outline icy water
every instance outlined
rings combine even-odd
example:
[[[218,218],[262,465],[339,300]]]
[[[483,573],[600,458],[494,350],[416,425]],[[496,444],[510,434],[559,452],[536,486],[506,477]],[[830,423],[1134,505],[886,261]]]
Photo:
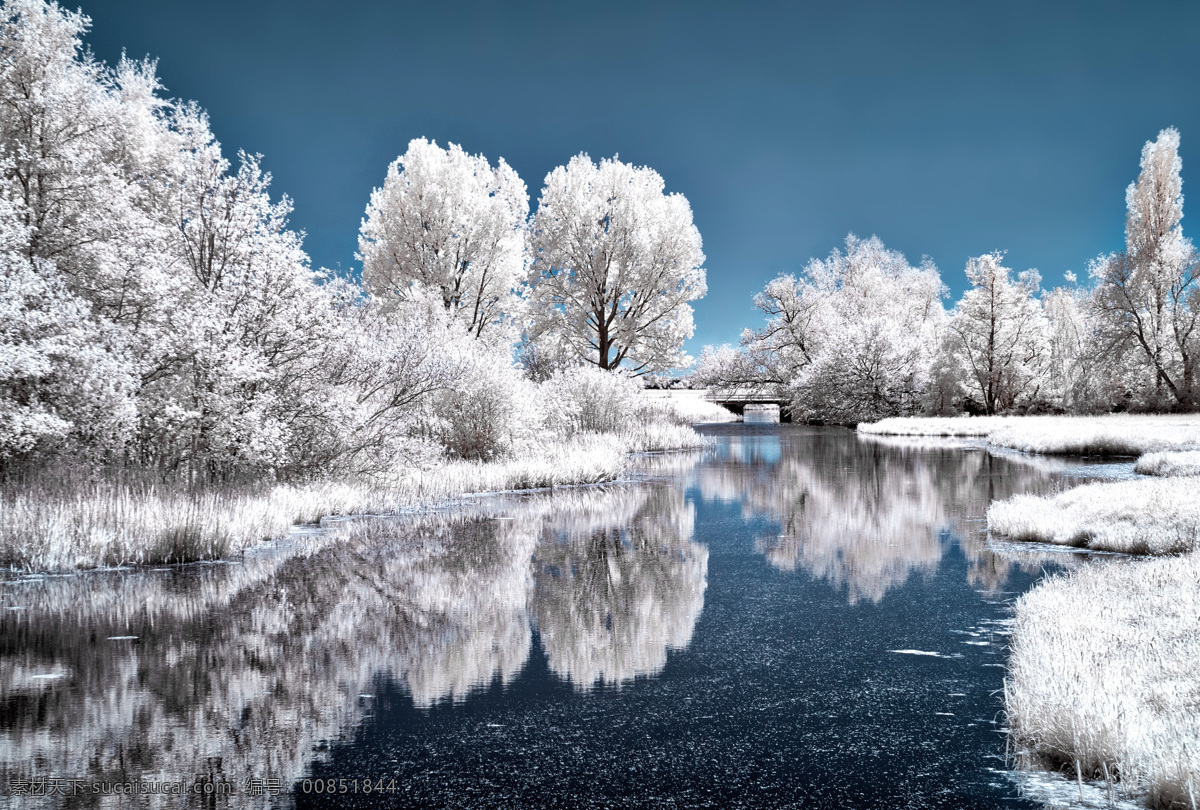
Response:
[[[858,439],[851,431],[782,425],[733,425],[706,429],[718,444],[712,452],[645,457],[634,483],[527,497],[485,498],[436,516],[343,523],[333,534],[303,536],[232,563],[63,577],[10,578],[0,585],[0,803],[13,807],[587,807],[985,808],[1038,806],[1021,798],[1004,760],[1001,690],[1010,602],[1047,570],[1076,561],[1070,554],[1004,556],[988,545],[982,518],[991,499],[1072,485],[1075,464],[938,444]]]

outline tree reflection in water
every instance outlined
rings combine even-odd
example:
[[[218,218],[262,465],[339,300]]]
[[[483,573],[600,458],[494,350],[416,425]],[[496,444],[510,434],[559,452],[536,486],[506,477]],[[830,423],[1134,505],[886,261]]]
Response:
[[[850,431],[794,429],[729,439],[717,457],[694,471],[695,484],[704,500],[740,503],[745,520],[768,519],[779,528],[756,538],[756,549],[781,571],[803,570],[844,590],[851,605],[863,600],[877,602],[915,573],[933,573],[948,548],[947,533],[955,537],[968,560],[971,584],[990,590],[1001,588],[1015,562],[986,549],[983,517],[991,501],[1018,492],[1050,491],[1064,462],[1039,463],[1015,456],[996,456],[981,448],[963,448],[961,443],[901,442],[858,436]]]
[[[536,617],[553,668],[581,688],[657,672],[665,663],[667,649],[686,646],[703,604],[707,555],[691,542],[692,510],[678,490],[641,486],[581,490],[551,497],[488,499],[451,513],[400,519],[364,519],[341,524],[332,537],[280,546],[229,564],[6,581],[0,618],[0,782],[44,776],[92,781],[175,780],[190,774],[206,780],[278,779],[286,787],[305,774],[318,744],[351,732],[366,712],[378,678],[404,683],[418,708],[464,699],[474,688],[512,681],[524,668],[532,647],[531,617]],[[234,797],[205,797],[221,806],[270,805],[272,797],[247,797],[239,780]],[[81,806],[121,806],[121,797],[88,796]],[[547,580],[544,565],[556,565],[567,575]],[[156,797],[149,804],[169,806],[180,798]]]
[[[581,690],[602,683],[619,685],[638,676],[655,674],[665,666],[668,649],[685,649],[703,607],[708,557],[707,549],[692,542],[695,509],[678,488],[615,491],[605,498],[582,502],[577,510],[559,510],[544,526],[535,557],[535,593],[533,613],[551,669]],[[627,518],[614,521],[611,515],[632,512]],[[628,501],[632,494],[640,495],[641,504]]]

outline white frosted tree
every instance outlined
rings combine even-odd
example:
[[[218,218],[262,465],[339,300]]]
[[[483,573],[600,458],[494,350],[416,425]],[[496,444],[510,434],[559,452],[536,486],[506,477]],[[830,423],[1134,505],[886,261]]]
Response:
[[[972,286],[958,303],[947,324],[944,347],[950,356],[965,398],[985,413],[993,414],[1029,407],[1047,401],[1047,375],[1051,362],[1051,326],[1037,297],[1041,278],[1035,269],[1024,271],[1013,281],[1010,269],[1003,266],[1003,252],[994,252],[967,260],[966,275]]]
[[[941,299],[946,294],[935,266],[927,260],[914,268],[900,252],[887,249],[879,238],[861,239],[850,233],[843,252],[835,249],[826,260],[812,259],[799,277],[789,274],[774,278],[755,298],[755,306],[768,317],[765,327],[743,332],[741,357],[711,351],[703,371],[709,384],[753,387],[791,401],[794,419],[850,423],[919,411],[944,315]]]
[[[596,163],[582,153],[548,174],[532,224],[531,318],[530,339],[547,353],[592,363],[602,369],[625,368],[638,375],[687,365],[691,360],[683,353],[683,342],[694,333],[691,303],[707,292],[700,234],[693,222],[690,204],[680,193],[665,194],[663,178],[651,168],[631,166],[615,158]]]
[[[1103,352],[1098,349],[1098,326],[1093,297],[1090,290],[1078,286],[1075,274],[1068,271],[1066,278],[1067,284],[1044,293],[1041,297],[1043,310],[1049,322],[1049,352],[1046,374],[1047,394],[1064,410],[1077,413],[1107,410],[1112,402],[1110,383],[1111,371]]]
[[[0,197],[0,468],[8,460],[51,445],[76,450],[85,445],[104,454],[120,450],[134,429],[137,413],[132,394],[136,383],[126,355],[111,352],[111,341],[102,321],[95,319],[87,303],[71,293],[51,261],[23,256],[26,232],[9,200]]]
[[[0,4],[0,198],[1,308],[6,362],[0,362],[0,380],[10,417],[3,442],[10,451],[25,453],[48,446],[112,457],[135,432],[138,413],[135,401],[138,342],[130,339],[130,330],[156,298],[157,251],[152,248],[162,234],[144,208],[145,187],[130,179],[142,133],[127,114],[143,100],[134,91],[153,82],[151,65],[124,61],[113,72],[84,52],[81,37],[91,23],[87,17],[38,0],[11,0]]]
[[[430,392],[447,387],[456,368],[437,359],[451,332],[440,319],[437,332],[418,314],[405,325],[386,324],[357,287],[312,270],[298,234],[287,226],[290,200],[271,200],[258,156],[241,155],[236,167],[225,158],[199,106],[163,100],[153,63],[124,60],[111,69],[94,60],[82,45],[89,18],[40,0],[0,1],[0,410],[0,466],[38,463],[41,450],[99,462],[134,462],[169,478],[186,472],[195,483],[258,475],[307,475],[324,468],[378,469],[409,453],[430,407]],[[523,227],[524,190],[520,183],[517,228]],[[520,261],[508,274],[520,277]]]
[[[390,165],[383,186],[373,191],[359,235],[359,258],[363,264],[363,280],[368,291],[384,300],[409,298],[418,287],[439,295],[448,313],[473,336],[498,345],[510,345],[516,337],[514,318],[519,316],[526,252],[526,222],[530,208],[525,183],[502,158],[493,169],[484,156],[471,156],[452,142],[446,149],[421,137],[410,142],[407,151]]]
[[[1128,383],[1142,406],[1193,408],[1197,407],[1196,370],[1200,354],[1200,267],[1192,242],[1183,235],[1181,226],[1183,200],[1178,130],[1167,128],[1143,147],[1138,178],[1127,188],[1126,249],[1093,262],[1092,275],[1097,281],[1095,299],[1107,341],[1104,350],[1130,362],[1135,376]]]

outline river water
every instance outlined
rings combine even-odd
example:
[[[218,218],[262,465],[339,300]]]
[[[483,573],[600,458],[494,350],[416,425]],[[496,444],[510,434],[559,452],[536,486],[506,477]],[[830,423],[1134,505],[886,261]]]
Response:
[[[528,496],[482,497],[445,512],[405,518],[355,520],[258,550],[238,562],[57,577],[9,577],[0,586],[0,802],[7,806],[408,807],[1028,807],[1006,765],[1001,705],[1011,602],[1047,572],[1075,563],[1073,555],[1004,553],[988,543],[982,518],[991,500],[1019,492],[1045,492],[1071,485],[1090,469],[1074,462],[992,454],[977,447],[861,439],[848,430],[780,425],[706,427],[716,446],[707,452],[643,457],[631,483]]]

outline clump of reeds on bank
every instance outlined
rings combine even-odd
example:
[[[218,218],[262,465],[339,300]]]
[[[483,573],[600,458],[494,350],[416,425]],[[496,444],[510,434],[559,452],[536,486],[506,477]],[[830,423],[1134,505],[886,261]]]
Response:
[[[670,390],[645,390],[644,397],[652,407],[659,407],[671,411],[675,418],[687,424],[706,423],[721,423],[741,421],[741,417],[722,406],[706,399],[707,391],[703,389],[674,389]]]
[[[959,416],[955,417],[889,417],[873,423],[864,422],[857,425],[857,432],[864,434],[890,436],[935,436],[965,438],[986,438],[992,431],[1016,418],[1005,416]]]
[[[1134,456],[1155,452],[1200,450],[1200,415],[1113,414],[1101,416],[1015,416],[885,419],[875,423],[858,425],[859,433],[878,435],[941,436],[985,438],[989,445],[1030,453],[1065,455]]]
[[[1178,476],[1191,476],[1200,475],[1200,451],[1187,451],[1169,452],[1148,453],[1139,458],[1135,466],[1134,471],[1139,474],[1163,477]]]
[[[988,530],[1014,540],[1044,542],[1110,552],[1163,555],[1189,552],[1197,549],[1200,536],[1200,500],[1196,492],[1196,481],[1187,478],[1133,480],[1087,484],[1047,497],[1020,495],[991,504],[987,513]]]
[[[234,490],[191,493],[163,487],[136,487],[108,484],[74,487],[59,492],[35,491],[0,495],[0,565],[23,570],[56,571],[109,566],[178,563],[232,556],[256,544],[286,536],[295,524],[315,523],[328,516],[392,513],[435,505],[464,494],[534,489],[612,481],[624,472],[630,452],[701,447],[703,439],[688,426],[651,422],[617,433],[580,435],[497,461],[451,461],[426,470],[415,470],[386,479],[320,482],[296,486],[281,485],[253,490]]]
[[[1157,808],[1200,807],[1200,627],[1200,554],[1163,559],[1090,565],[1072,574],[1048,580],[1018,600],[1004,695],[1011,738],[1021,766],[1058,769],[1073,780],[1102,780],[1109,794],[1137,799]]]

